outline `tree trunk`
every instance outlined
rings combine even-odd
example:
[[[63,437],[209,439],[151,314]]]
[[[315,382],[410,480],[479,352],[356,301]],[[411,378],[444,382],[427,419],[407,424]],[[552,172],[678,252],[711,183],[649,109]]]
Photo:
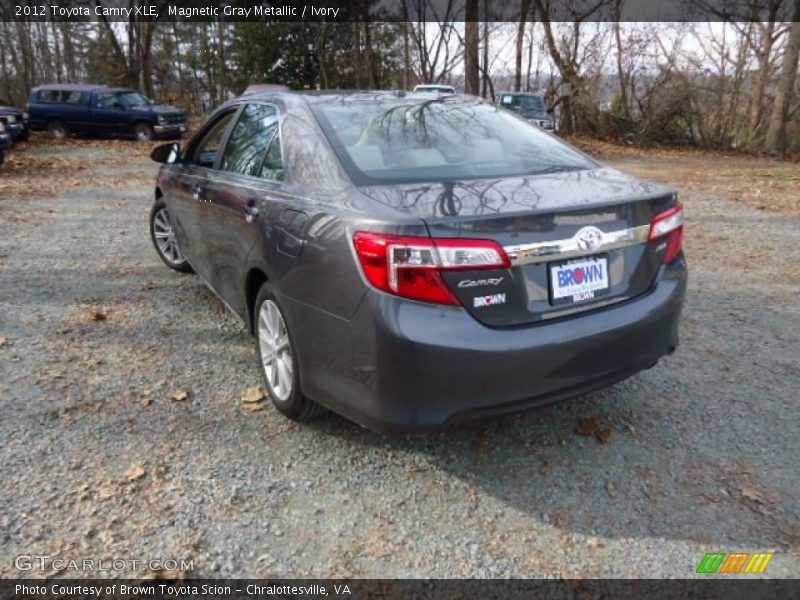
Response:
[[[466,0],[465,10],[465,91],[469,94],[478,95],[480,82],[478,61],[479,53],[478,8],[478,0]]]
[[[218,67],[219,71],[218,80],[219,94],[221,101],[225,102],[228,88],[226,62],[226,55],[225,46],[226,42],[225,35],[225,29],[226,25],[223,21],[219,20],[217,21],[218,53]]]
[[[758,72],[755,91],[754,90],[749,122],[749,131],[751,138],[755,138],[762,122],[764,111],[764,96],[770,74],[770,62],[774,40],[773,36],[775,24],[774,17],[765,25],[763,32],[763,45],[757,53],[758,67]]]
[[[615,21],[613,26],[616,45],[617,55],[616,59],[619,82],[620,103],[622,110],[622,116],[626,118],[630,117],[630,108],[628,98],[628,82],[623,65],[623,48],[620,27],[621,5],[623,0],[616,0],[615,7]]]
[[[769,152],[782,154],[785,150],[786,142],[786,124],[789,108],[793,95],[793,91],[800,53],[800,0],[795,0],[793,20],[790,26],[789,36],[784,53],[781,75],[776,91],[776,95],[771,114],[765,145]]]
[[[521,0],[521,11],[517,31],[516,45],[515,66],[515,72],[514,91],[521,91],[522,83],[522,68],[524,40],[525,30],[530,3],[530,0]],[[529,63],[528,74],[530,71],[530,53],[529,56]]]
[[[484,0],[483,5],[484,12],[483,33],[483,46],[482,59],[483,69],[482,67],[481,95],[484,99],[487,97],[488,74],[489,64],[489,4],[488,0]]]
[[[410,25],[407,19],[407,9],[404,2],[404,12],[403,33],[403,50],[404,54],[403,71],[403,89],[408,90],[410,87],[409,75],[410,67],[409,28]]]

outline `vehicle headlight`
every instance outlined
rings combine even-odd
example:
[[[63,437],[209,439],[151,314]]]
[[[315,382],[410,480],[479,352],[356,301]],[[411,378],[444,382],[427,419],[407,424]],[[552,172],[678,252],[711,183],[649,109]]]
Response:
[[[1,121],[0,124],[0,133],[4,133],[5,131],[5,127],[3,123]]]
[[[12,124],[16,122],[16,117],[13,115],[8,115],[8,121],[11,125]]]
[[[29,114],[28,112],[24,112],[22,113],[22,117],[24,120],[28,120],[29,118]]]
[[[159,124],[163,124],[166,123],[167,120],[165,116],[161,115],[157,117],[157,120]]]

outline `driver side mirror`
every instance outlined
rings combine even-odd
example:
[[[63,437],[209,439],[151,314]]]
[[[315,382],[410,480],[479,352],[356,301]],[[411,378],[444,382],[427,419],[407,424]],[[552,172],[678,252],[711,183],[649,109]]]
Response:
[[[160,145],[153,149],[150,155],[151,159],[156,162],[166,164],[171,164],[177,161],[180,156],[181,148],[180,144],[176,143],[169,143]]]

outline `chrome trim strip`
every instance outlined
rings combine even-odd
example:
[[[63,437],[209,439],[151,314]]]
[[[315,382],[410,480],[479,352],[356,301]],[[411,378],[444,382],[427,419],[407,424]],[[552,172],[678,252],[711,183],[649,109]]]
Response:
[[[555,240],[503,247],[513,266],[553,261],[588,255],[640,244],[646,242],[649,236],[650,224],[608,232],[604,232],[592,226],[584,227],[577,231],[573,237],[567,239]]]

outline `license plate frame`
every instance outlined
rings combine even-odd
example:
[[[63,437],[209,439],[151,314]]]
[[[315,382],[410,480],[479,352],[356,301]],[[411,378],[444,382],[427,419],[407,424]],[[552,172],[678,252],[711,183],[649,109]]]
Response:
[[[547,273],[550,304],[554,306],[574,305],[591,302],[610,293],[610,282],[608,268],[608,254],[596,254],[547,264]],[[573,288],[578,293],[568,293],[564,294],[557,290],[556,282],[559,272],[568,266],[575,268],[580,267],[595,266],[601,266],[602,274],[601,282],[606,283],[602,287],[593,282],[577,284],[573,284]],[[592,278],[597,276],[597,271],[593,269],[591,274]],[[576,285],[581,285],[581,290],[574,287]],[[585,268],[582,273],[586,272]]]

